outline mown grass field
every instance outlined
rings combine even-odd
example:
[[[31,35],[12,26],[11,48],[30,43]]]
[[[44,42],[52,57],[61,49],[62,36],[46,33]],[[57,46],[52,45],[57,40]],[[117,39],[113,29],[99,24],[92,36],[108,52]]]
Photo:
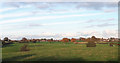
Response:
[[[95,47],[86,47],[86,45],[84,44],[77,44],[69,43],[55,42],[51,43],[47,42],[40,42],[38,43],[28,43],[28,49],[29,47],[30,51],[21,52],[20,50],[21,46],[22,46],[26,43],[17,43],[8,45],[2,48],[2,60],[5,61],[117,61],[118,57],[118,46],[110,47],[109,44],[97,44],[97,46]]]

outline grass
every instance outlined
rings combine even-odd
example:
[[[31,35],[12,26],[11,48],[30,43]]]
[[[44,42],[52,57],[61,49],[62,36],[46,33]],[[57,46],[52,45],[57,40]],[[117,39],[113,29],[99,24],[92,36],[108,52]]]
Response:
[[[5,45],[2,49],[2,57],[3,61],[117,61],[118,57],[118,46],[110,47],[109,44],[97,44],[97,46],[95,47],[86,47],[86,45],[84,44],[76,44],[70,43],[54,42],[49,43],[47,42],[38,42],[36,43],[27,43],[29,44],[28,47],[30,50],[30,51],[21,52],[20,49],[24,44],[25,43],[20,43],[10,44],[6,46]]]

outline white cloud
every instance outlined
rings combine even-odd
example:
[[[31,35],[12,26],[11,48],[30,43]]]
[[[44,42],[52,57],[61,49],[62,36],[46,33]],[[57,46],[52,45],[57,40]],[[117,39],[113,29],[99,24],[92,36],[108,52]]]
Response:
[[[53,36],[57,34],[50,32],[44,32],[42,33],[41,34],[41,35],[46,36]]]
[[[77,35],[77,33],[69,32],[64,33],[66,32],[59,34],[63,37],[76,37]]]
[[[102,33],[103,36],[106,37],[118,37],[118,31],[116,30],[104,30]]]
[[[17,17],[19,17],[32,15],[32,14],[28,12],[25,12],[21,13],[16,13],[6,14],[0,15],[0,19],[1,18],[5,19],[3,18],[9,18],[14,17],[12,18]]]
[[[79,21],[68,21],[64,22],[66,21],[61,22],[47,23],[40,24],[38,23],[29,23],[26,25],[16,24],[12,25],[14,24],[7,26],[9,25],[3,25],[0,27],[5,27],[0,29],[4,31],[6,30],[17,29],[15,28],[20,29],[26,29],[24,28],[28,29],[32,27],[37,27],[50,26],[58,25],[62,25],[67,24],[65,25],[69,24],[73,24],[84,23],[83,19],[82,21],[77,20]]]
[[[2,8],[1,10],[0,8],[0,12],[3,12],[16,9],[17,8]]]
[[[84,31],[76,32],[78,33],[76,34],[82,37],[89,37],[94,36],[101,37],[100,34],[100,32],[93,30],[88,30]]]
[[[82,16],[80,17],[85,16],[89,16],[100,15],[104,13],[95,13],[93,14],[86,14],[74,15],[66,15],[54,16],[44,16],[34,17],[22,18],[17,19],[5,20],[1,21],[0,24],[11,23],[20,22],[31,21],[40,20],[38,21],[46,19],[51,19],[64,18],[77,17],[78,17]]]
[[[39,11],[27,12],[21,12],[17,13],[11,12],[13,13],[2,14],[0,15],[0,19],[11,18],[21,17],[25,16],[29,16],[32,15],[30,16],[35,15],[37,14],[38,15],[44,14],[42,15],[49,14],[58,14],[71,13],[82,12],[86,10],[75,11],[71,10],[68,11],[68,10],[65,11],[57,11],[51,12],[47,11],[49,12],[43,11]],[[12,9],[11,8],[11,10],[12,10]]]
[[[99,31],[91,30],[93,31],[87,30],[86,31],[76,32],[63,32],[59,33],[49,32],[44,32],[37,34],[33,34],[29,33],[25,34],[21,33],[20,32],[15,34],[14,32],[13,34],[11,33],[13,35],[7,35],[7,33],[3,36],[2,34],[2,38],[7,36],[8,37],[12,39],[21,39],[22,37],[33,38],[48,38],[61,39],[65,37],[70,38],[78,38],[83,37],[87,38],[92,36],[96,36],[96,37],[100,38],[104,37],[102,38],[108,38],[113,37],[118,38],[118,31],[116,30],[109,30]]]
[[[11,18],[14,17],[12,18],[18,17],[27,16],[32,15],[32,14],[28,12],[24,12],[22,13],[13,13],[0,15],[0,20],[2,17],[2,19],[7,18]]]

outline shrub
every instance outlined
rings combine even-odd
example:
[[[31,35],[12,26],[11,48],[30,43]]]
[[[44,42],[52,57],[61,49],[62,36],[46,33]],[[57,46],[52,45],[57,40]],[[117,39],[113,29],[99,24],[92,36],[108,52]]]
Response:
[[[85,45],[88,47],[96,47],[96,43],[95,42],[91,40],[92,41],[87,41],[89,42]]]
[[[8,37],[6,37],[5,36],[4,41],[9,41]]]
[[[108,44],[112,47],[113,47],[113,43]]]
[[[34,39],[31,41],[34,43],[38,42]]]
[[[2,44],[2,48],[4,45],[12,44],[13,42],[9,40],[10,41],[6,40],[1,40]]]
[[[27,49],[28,45],[29,44],[24,44],[20,49],[20,51],[29,51],[28,47]]]
[[[6,44],[5,41],[2,41],[2,46],[4,46]]]
[[[18,41],[19,43],[23,43],[23,41]]]
[[[34,40],[33,43],[36,43],[36,40]]]

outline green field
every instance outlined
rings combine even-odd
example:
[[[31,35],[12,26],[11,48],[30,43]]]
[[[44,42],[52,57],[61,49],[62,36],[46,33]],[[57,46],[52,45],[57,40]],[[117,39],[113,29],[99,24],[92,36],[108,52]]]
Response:
[[[29,47],[30,51],[21,52],[20,49],[24,44],[25,43],[19,43],[11,44],[7,45],[2,48],[2,57],[3,61],[117,61],[118,57],[118,46],[110,47],[109,44],[97,44],[97,46],[95,47],[86,47],[86,45],[84,44],[77,44],[69,43],[55,42],[51,43],[47,42],[39,42],[37,43],[28,43],[28,49]]]

